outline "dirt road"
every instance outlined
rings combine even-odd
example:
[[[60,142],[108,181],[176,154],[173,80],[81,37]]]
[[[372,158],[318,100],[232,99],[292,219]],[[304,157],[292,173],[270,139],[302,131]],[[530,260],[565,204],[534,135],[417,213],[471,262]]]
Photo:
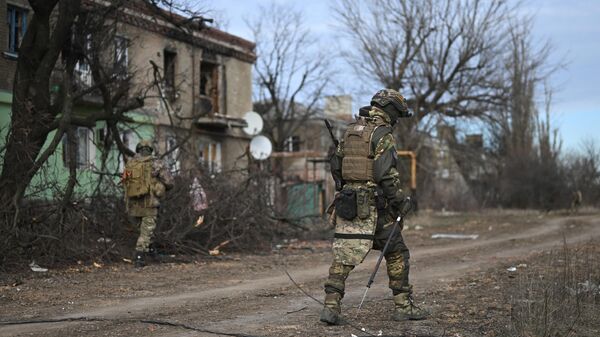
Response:
[[[354,271],[348,280],[343,309],[349,323],[340,327],[330,327],[318,322],[320,305],[296,288],[286,274],[286,270],[301,287],[318,300],[322,299],[322,284],[327,274],[331,256],[324,243],[288,252],[276,252],[267,256],[237,256],[231,259],[213,262],[156,264],[138,272],[125,264],[95,270],[63,271],[24,280],[20,287],[6,286],[0,288],[0,321],[34,320],[59,321],[51,322],[0,326],[0,336],[214,336],[216,332],[224,335],[275,336],[328,336],[375,335],[440,336],[457,325],[447,319],[451,304],[460,303],[465,295],[452,289],[451,285],[469,278],[474,279],[491,269],[504,270],[534,254],[561,246],[564,241],[571,244],[600,238],[600,214],[572,216],[542,216],[536,213],[521,213],[508,215],[433,217],[416,218],[414,224],[422,223],[423,230],[406,229],[405,238],[411,250],[411,282],[415,287],[417,301],[432,311],[432,317],[426,321],[397,324],[389,319],[393,306],[383,265],[360,313],[356,309],[378,252],[372,252],[365,262]],[[430,235],[437,232],[479,234],[477,240],[431,240]],[[478,336],[477,332],[462,331],[461,336]],[[60,321],[85,317],[89,321]],[[459,321],[464,313],[459,310],[455,313]]]

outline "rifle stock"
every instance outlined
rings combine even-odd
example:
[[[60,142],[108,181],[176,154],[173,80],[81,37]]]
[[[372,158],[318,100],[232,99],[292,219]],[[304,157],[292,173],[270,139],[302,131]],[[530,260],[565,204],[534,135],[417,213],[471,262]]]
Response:
[[[335,137],[333,133],[333,128],[328,119],[324,119],[325,124],[329,132],[331,138],[333,142],[337,149],[338,144],[339,146],[339,142]]]

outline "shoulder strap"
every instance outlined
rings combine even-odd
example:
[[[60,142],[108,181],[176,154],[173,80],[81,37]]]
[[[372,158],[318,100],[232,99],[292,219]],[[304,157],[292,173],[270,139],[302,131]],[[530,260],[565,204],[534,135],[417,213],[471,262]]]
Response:
[[[375,153],[376,148],[380,140],[386,135],[391,133],[392,132],[392,128],[388,126],[384,125],[379,125],[374,131],[372,137],[371,147],[372,149],[372,153]]]

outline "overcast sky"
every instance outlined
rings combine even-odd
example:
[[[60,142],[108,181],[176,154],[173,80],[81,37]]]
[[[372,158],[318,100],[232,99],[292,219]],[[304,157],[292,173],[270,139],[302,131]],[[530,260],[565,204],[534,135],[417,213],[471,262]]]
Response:
[[[551,112],[554,125],[559,127],[565,150],[576,149],[584,139],[594,139],[600,146],[600,0],[530,0],[525,2],[523,9],[526,13],[535,15],[534,35],[541,40],[550,39],[555,49],[553,55],[555,63],[565,59],[567,65],[566,69],[557,73],[553,76],[551,85],[555,88],[554,101]],[[211,4],[218,12],[216,17],[223,17],[226,23],[225,30],[231,33],[251,40],[252,36],[243,20],[258,15],[260,5],[268,5],[270,0],[220,0]],[[277,0],[277,2],[290,3],[305,12],[308,25],[314,33],[326,39],[333,39],[334,34],[329,9],[330,1],[306,0],[299,1],[287,0]],[[354,102],[359,106],[365,102]]]

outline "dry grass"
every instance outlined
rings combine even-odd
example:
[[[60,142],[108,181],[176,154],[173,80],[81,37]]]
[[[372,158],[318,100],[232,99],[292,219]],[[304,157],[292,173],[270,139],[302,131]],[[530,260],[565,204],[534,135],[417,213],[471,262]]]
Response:
[[[508,295],[511,306],[511,318],[506,332],[506,336],[533,337],[595,337],[600,336],[600,247],[591,243],[580,248],[571,248],[565,245],[561,251],[549,253],[546,261],[547,265],[537,268],[528,273],[523,273],[517,276],[517,285],[508,291]]]

